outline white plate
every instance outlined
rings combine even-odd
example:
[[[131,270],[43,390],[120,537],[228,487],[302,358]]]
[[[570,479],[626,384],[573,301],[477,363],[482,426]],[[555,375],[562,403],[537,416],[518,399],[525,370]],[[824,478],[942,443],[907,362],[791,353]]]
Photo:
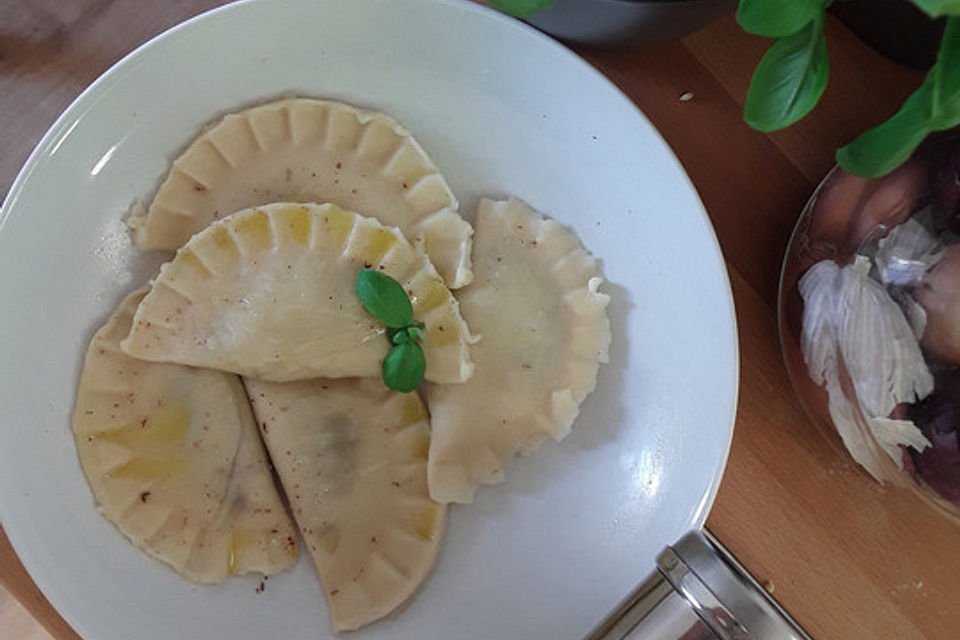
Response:
[[[99,79],[67,110],[37,147],[5,201],[0,247],[0,470],[0,511],[8,536],[39,587],[73,627],[88,640],[321,638],[330,633],[321,591],[305,557],[292,572],[269,579],[265,593],[255,593],[256,577],[239,578],[215,588],[193,586],[131,547],[97,512],[77,460],[69,425],[78,373],[88,340],[123,295],[142,282],[155,262],[134,253],[120,219],[134,198],[148,199],[176,152],[217,113],[266,98],[291,93],[339,98],[386,111],[409,127],[445,173],[468,213],[480,194],[515,194],[576,229],[586,246],[602,258],[611,294],[612,354],[570,437],[510,466],[506,484],[481,490],[474,505],[453,508],[438,567],[406,611],[351,638],[579,638],[653,567],[657,550],[704,521],[721,476],[732,432],[738,377],[735,320],[724,264],[708,219],[684,172],[652,126],[606,79],[568,51],[520,23],[470,4],[439,0],[262,0],[233,5],[191,20],[138,49]]]

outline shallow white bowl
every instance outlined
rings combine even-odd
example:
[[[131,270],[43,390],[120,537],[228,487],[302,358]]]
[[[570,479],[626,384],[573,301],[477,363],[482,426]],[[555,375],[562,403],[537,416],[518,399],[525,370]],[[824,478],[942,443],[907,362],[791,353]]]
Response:
[[[89,338],[121,298],[149,276],[159,260],[133,252],[122,219],[133,199],[149,199],[170,161],[203,124],[229,109],[288,93],[333,97],[386,111],[409,127],[443,170],[470,216],[479,195],[516,195],[575,229],[587,247],[602,259],[611,296],[612,354],[570,437],[510,466],[506,484],[481,490],[474,505],[454,507],[438,566],[408,609],[351,637],[364,638],[572,638],[581,636],[652,567],[656,551],[705,519],[720,480],[732,433],[739,371],[734,314],[722,256],[702,206],[679,164],[650,124],[624,96],[587,64],[533,29],[481,7],[445,0],[258,0],[232,5],[189,21],[136,50],[85,91],[44,137],[13,186],[0,216],[0,470],[0,514],[11,541],[40,588],[73,627],[88,640],[323,638],[330,633],[322,592],[305,557],[292,572],[270,579],[264,593],[256,593],[257,577],[234,579],[220,587],[195,587],[136,550],[97,512],[77,460],[69,424],[80,365]]]

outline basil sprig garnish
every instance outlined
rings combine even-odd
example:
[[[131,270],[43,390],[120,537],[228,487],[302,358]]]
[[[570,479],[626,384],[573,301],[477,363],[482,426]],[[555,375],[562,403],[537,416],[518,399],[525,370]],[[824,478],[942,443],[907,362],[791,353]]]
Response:
[[[387,337],[393,346],[383,361],[381,371],[384,383],[391,389],[404,393],[413,391],[422,380],[425,372],[425,358],[421,344],[425,336],[423,322],[414,322],[411,302],[399,282],[387,275],[372,269],[364,269],[358,272],[355,285],[356,291],[365,309],[387,327]]]

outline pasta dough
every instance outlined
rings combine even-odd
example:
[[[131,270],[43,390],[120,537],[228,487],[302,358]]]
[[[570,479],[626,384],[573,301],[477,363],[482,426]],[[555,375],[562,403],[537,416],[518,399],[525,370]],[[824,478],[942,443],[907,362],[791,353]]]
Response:
[[[239,210],[279,201],[332,202],[344,208],[379,218],[386,226],[398,226],[413,243],[424,249],[450,288],[466,285],[473,278],[470,268],[471,226],[457,213],[458,201],[433,163],[412,136],[393,119],[381,113],[359,109],[343,103],[309,99],[285,99],[231,114],[196,138],[175,162],[147,210],[133,215],[129,221],[139,248],[177,250],[193,235],[217,219]]]
[[[125,352],[139,358],[218,369],[267,380],[284,381],[322,377],[377,377],[389,347],[383,328],[364,310],[355,291],[356,272],[365,267],[376,268],[398,280],[411,297],[415,319],[426,324],[426,379],[443,383],[463,382],[474,371],[468,344],[472,340],[457,303],[424,254],[414,250],[398,230],[332,205],[278,203],[237,213],[204,229],[180,250],[173,261],[164,265],[151,291],[138,308],[131,333],[121,345]]]
[[[447,508],[429,499],[426,482],[426,460],[429,444],[429,429],[425,411],[417,394],[400,394],[386,389],[377,379],[317,380],[277,384],[245,378],[258,423],[322,583],[336,631],[354,629],[385,616],[407,600],[426,577],[434,563],[444,527]]]
[[[298,554],[294,528],[281,501],[243,389],[236,376],[220,372],[139,361],[122,354],[117,343],[130,329],[133,313],[145,290],[132,293],[95,335],[88,350],[80,382],[73,424],[80,461],[102,513],[139,548],[174,567],[182,576],[199,583],[221,582],[229,575],[255,571],[270,575],[293,566]]]
[[[607,361],[610,332],[605,310],[610,298],[597,290],[602,281],[595,261],[571,231],[537,213],[519,200],[500,202],[482,200],[479,206],[475,242],[475,282],[458,293],[462,313],[481,338],[472,350],[477,369],[473,378],[463,385],[430,385],[426,396],[431,414],[432,434],[428,468],[430,494],[438,502],[471,502],[477,484],[503,481],[505,466],[516,453],[529,454],[548,435],[559,441],[569,433],[582,401],[594,387],[599,364]]]

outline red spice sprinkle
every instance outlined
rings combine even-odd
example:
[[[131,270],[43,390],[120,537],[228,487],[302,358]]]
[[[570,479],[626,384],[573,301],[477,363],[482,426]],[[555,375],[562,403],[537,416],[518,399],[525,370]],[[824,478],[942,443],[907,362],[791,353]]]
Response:
[[[342,163],[338,162],[337,162],[335,166],[336,166],[336,169],[341,169],[342,167]]]
[[[147,502],[151,494],[151,492],[149,491],[145,491],[140,494],[140,498],[143,503]]]
[[[204,185],[198,184],[194,186],[194,190],[198,192],[203,192],[207,190],[207,189]]]
[[[376,536],[372,536],[370,539],[371,544],[372,543],[376,543],[377,541],[377,540]]]
[[[400,483],[396,481],[392,481],[392,485],[398,488],[400,487]]]
[[[402,188],[404,189],[408,189],[408,184],[405,182],[402,183]]]

